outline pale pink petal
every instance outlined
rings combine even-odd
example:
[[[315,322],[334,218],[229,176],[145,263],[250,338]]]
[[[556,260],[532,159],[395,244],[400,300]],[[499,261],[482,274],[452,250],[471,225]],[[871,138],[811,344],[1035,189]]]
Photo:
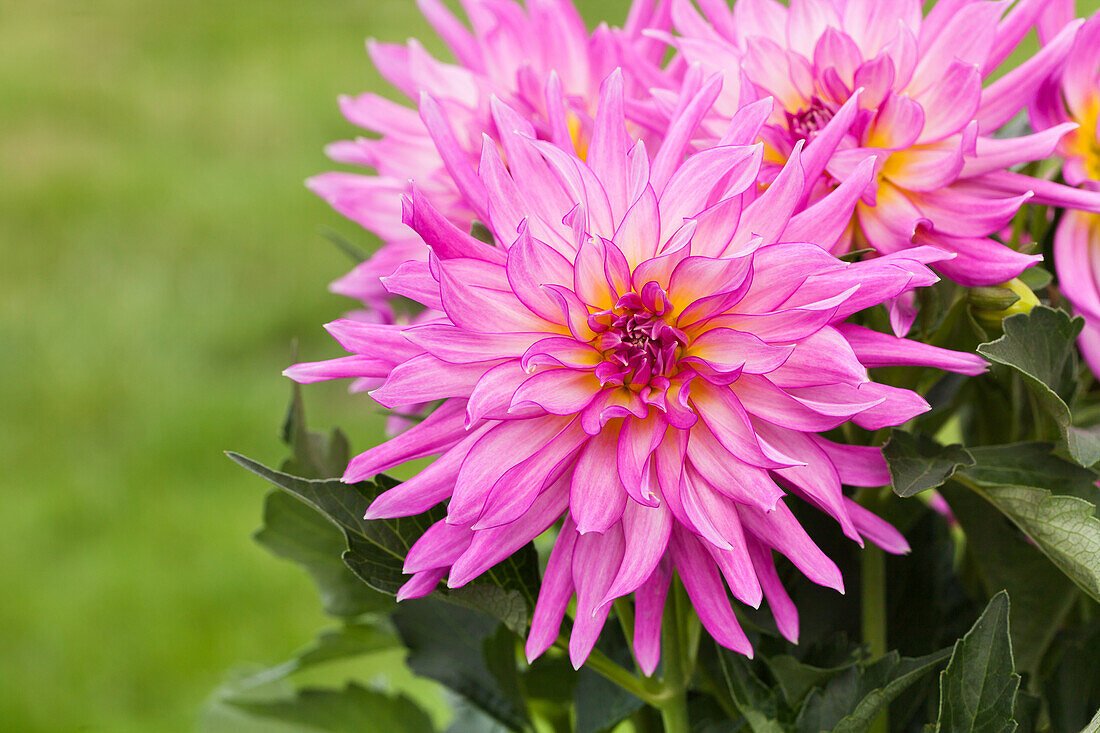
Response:
[[[851,346],[862,364],[867,367],[902,365],[930,366],[949,371],[970,375],[982,374],[987,370],[988,364],[979,355],[949,350],[879,332],[854,324],[838,324],[837,328]]]
[[[617,461],[617,437],[613,431],[605,430],[590,440],[580,454],[573,471],[570,488],[570,511],[580,533],[604,532],[614,523],[620,520],[627,505],[627,495],[618,474]]]
[[[559,629],[570,600],[573,596],[572,563],[574,550],[578,535],[567,516],[551,553],[544,573],[525,646],[525,656],[530,663],[552,646],[558,637]]]
[[[780,634],[792,643],[798,643],[799,625],[797,609],[784,588],[775,569],[771,549],[748,536],[747,541],[750,556],[756,573]]]
[[[751,658],[753,651],[730,606],[724,585],[713,560],[695,537],[678,528],[673,531],[670,546],[673,561],[699,619],[715,641],[721,645]]]
[[[465,400],[451,399],[445,402],[420,423],[386,442],[354,457],[346,468],[343,478],[346,483],[354,483],[374,476],[381,472],[405,462],[443,452],[457,443],[464,437],[464,426]]]
[[[576,588],[577,609],[569,644],[569,656],[575,670],[581,667],[594,646],[610,611],[610,606],[601,603],[620,566],[624,550],[623,530],[616,525],[603,534],[590,533],[581,536],[577,539],[572,561],[573,584]]]
[[[641,671],[647,676],[653,676],[660,660],[660,646],[661,626],[664,607],[672,576],[670,562],[659,563],[647,580],[635,591],[635,624],[632,642],[635,658]]]

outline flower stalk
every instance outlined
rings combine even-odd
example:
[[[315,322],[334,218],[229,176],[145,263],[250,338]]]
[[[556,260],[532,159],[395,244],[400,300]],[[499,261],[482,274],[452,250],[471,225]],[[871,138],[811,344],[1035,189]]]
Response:
[[[662,656],[665,664],[662,680],[662,699],[657,703],[666,733],[685,733],[690,730],[687,702],[687,688],[693,672],[694,649],[691,643],[691,637],[699,638],[690,633],[689,625],[691,614],[690,605],[681,584],[675,581],[666,609],[669,619],[662,629],[663,640]]]

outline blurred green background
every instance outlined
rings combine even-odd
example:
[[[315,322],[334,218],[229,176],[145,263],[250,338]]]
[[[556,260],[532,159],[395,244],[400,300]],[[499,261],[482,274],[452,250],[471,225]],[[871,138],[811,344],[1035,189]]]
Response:
[[[259,524],[265,485],[226,460],[221,451],[234,449],[271,464],[284,455],[276,435],[290,391],[280,372],[289,362],[293,338],[304,358],[322,359],[340,354],[320,326],[353,304],[325,290],[351,263],[318,232],[327,226],[368,247],[374,242],[303,188],[304,178],[331,168],[321,151],[326,142],[358,134],[337,112],[337,94],[386,88],[370,67],[362,44],[367,36],[398,42],[414,35],[441,49],[410,0],[200,0],[168,2],[133,0],[0,0],[0,442],[4,471],[3,507],[0,511],[0,729],[16,731],[169,731],[194,729],[203,701],[237,663],[278,664],[327,625],[311,582],[297,567],[268,555],[249,538]],[[314,426],[342,425],[360,450],[379,438],[381,421],[369,399],[348,397],[342,384],[307,388],[307,408]],[[626,1],[587,4],[609,19],[622,19]],[[399,653],[376,659],[379,675],[401,666]]]
[[[0,439],[5,477],[0,529],[3,586],[0,613],[0,728],[16,731],[169,731],[194,729],[203,701],[237,663],[275,664],[328,624],[307,576],[252,543],[266,487],[222,456],[230,448],[273,464],[284,455],[276,434],[290,390],[281,375],[297,338],[304,358],[320,360],[340,353],[319,326],[352,305],[324,289],[350,262],[318,233],[325,226],[369,247],[369,238],[303,189],[302,180],[329,167],[321,152],[324,143],[357,133],[337,115],[336,95],[384,88],[362,51],[365,36],[397,41],[416,35],[439,48],[410,0],[258,0],[163,2],[132,0],[0,0],[0,248]],[[313,426],[342,425],[360,450],[380,438],[381,419],[368,399],[348,396],[341,385],[317,385],[305,391]],[[582,2],[587,18],[621,20],[628,2]],[[372,672],[408,686],[397,652],[375,658]]]

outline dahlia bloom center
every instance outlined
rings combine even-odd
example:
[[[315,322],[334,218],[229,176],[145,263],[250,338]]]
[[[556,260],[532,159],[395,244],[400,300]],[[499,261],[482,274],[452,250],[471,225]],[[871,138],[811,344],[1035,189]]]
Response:
[[[1092,99],[1085,112],[1077,121],[1081,126],[1066,137],[1072,149],[1071,156],[1075,154],[1081,157],[1086,174],[1093,180],[1100,180],[1100,141],[1097,136],[1100,132],[1100,94]]]
[[[795,112],[785,111],[785,115],[788,129],[795,140],[800,139],[812,140],[828,123],[834,116],[840,106],[826,101],[815,95],[808,106]]]
[[[640,293],[630,292],[619,298],[613,307],[590,315],[589,324],[596,333],[594,345],[603,355],[604,360],[596,368],[596,375],[602,385],[643,387],[648,384],[652,377],[670,377],[682,348],[688,344],[685,333],[667,322],[664,317],[673,307],[665,292],[656,282],[649,282]]]

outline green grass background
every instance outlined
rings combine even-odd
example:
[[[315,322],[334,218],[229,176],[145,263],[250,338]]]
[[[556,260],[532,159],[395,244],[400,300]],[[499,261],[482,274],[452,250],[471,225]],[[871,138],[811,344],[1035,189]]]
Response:
[[[289,391],[281,372],[295,338],[305,359],[328,358],[340,352],[319,327],[351,304],[324,289],[350,263],[317,232],[327,226],[367,246],[372,241],[304,189],[302,179],[330,167],[320,151],[325,142],[356,134],[337,114],[336,95],[384,87],[367,62],[362,43],[368,35],[392,41],[431,36],[410,0],[95,0],[0,0],[0,453],[4,474],[0,531],[0,728],[15,731],[169,731],[194,729],[204,699],[236,663],[277,664],[327,623],[305,574],[252,544],[265,487],[222,456],[230,448],[270,463],[283,456],[276,435]],[[346,396],[342,385],[318,385],[305,391],[314,426],[343,425],[360,450],[379,438],[381,422],[371,402]],[[408,684],[397,653],[376,658],[369,673]],[[588,17],[621,20],[627,1],[581,3]]]

